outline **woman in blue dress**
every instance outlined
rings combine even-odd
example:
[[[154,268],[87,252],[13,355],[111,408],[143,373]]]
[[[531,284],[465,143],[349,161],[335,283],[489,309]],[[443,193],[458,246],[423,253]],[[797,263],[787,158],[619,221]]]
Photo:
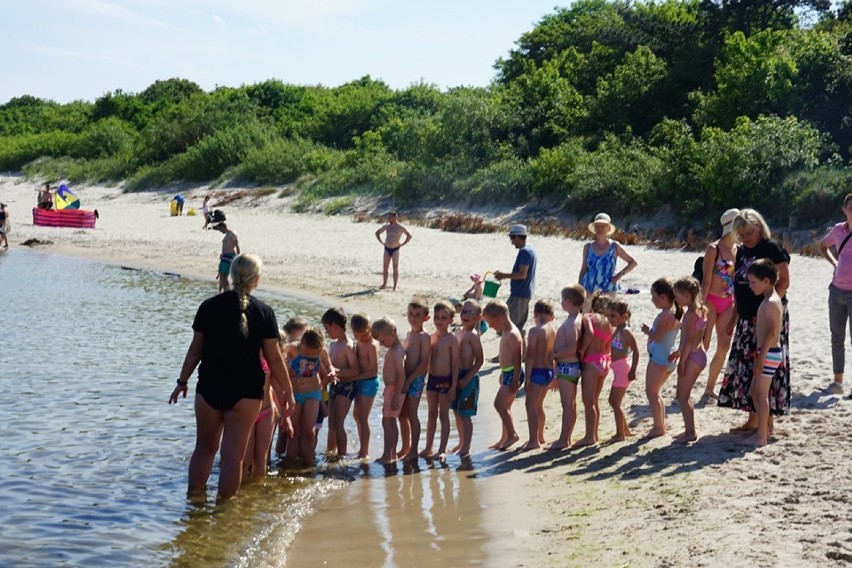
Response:
[[[587,312],[595,292],[599,290],[605,295],[614,298],[620,280],[628,273],[635,269],[639,264],[627,253],[620,243],[609,238],[616,230],[609,215],[605,213],[599,213],[588,227],[595,236],[594,240],[583,246],[583,262],[579,276],[579,282],[585,289],[587,293],[586,305],[583,312]],[[616,264],[618,257],[628,264],[620,271],[616,272]]]

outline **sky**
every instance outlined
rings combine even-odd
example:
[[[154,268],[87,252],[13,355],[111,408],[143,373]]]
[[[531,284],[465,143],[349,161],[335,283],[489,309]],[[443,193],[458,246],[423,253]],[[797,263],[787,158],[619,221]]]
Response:
[[[571,0],[61,0],[4,0],[0,5],[0,78],[0,104],[25,94],[62,103],[80,99],[90,101],[116,89],[137,94],[155,81],[176,77],[192,80],[208,91],[220,86],[236,87],[275,78],[287,83],[335,86],[369,75],[399,90],[419,81],[443,87],[488,85],[495,75],[494,62],[508,54],[519,37],[558,5],[567,7]]]

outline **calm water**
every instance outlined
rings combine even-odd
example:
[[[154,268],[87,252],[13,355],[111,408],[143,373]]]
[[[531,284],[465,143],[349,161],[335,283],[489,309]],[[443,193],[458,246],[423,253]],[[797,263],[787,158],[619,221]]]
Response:
[[[285,547],[318,496],[343,483],[339,478],[360,473],[339,468],[333,475],[313,474],[308,478],[279,474],[245,487],[240,499],[223,506],[191,505],[185,501],[186,466],[195,439],[191,397],[170,408],[167,402],[191,336],[191,322],[198,304],[215,291],[214,284],[51,255],[12,250],[0,255],[0,310],[3,322],[0,353],[0,565],[198,565],[203,561],[223,565],[256,565]],[[257,295],[273,306],[281,324],[295,312],[317,322],[322,308],[260,291]],[[215,495],[218,465],[211,476],[211,495]]]

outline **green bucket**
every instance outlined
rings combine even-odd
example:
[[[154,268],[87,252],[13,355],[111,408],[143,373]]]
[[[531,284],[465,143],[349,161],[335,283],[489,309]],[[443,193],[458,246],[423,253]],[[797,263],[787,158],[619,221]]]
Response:
[[[500,282],[489,280],[484,281],[483,294],[484,296],[492,298],[496,298],[496,296],[500,286]]]

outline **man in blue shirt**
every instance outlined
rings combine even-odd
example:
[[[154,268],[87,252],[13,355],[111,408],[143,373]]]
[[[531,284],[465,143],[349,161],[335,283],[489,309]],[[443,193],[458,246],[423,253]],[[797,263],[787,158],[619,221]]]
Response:
[[[510,318],[523,335],[525,324],[528,318],[530,300],[534,292],[537,256],[534,250],[526,244],[527,230],[526,225],[516,224],[510,228],[509,237],[513,245],[519,250],[511,273],[498,271],[493,274],[497,280],[510,279],[510,295],[507,301]]]

